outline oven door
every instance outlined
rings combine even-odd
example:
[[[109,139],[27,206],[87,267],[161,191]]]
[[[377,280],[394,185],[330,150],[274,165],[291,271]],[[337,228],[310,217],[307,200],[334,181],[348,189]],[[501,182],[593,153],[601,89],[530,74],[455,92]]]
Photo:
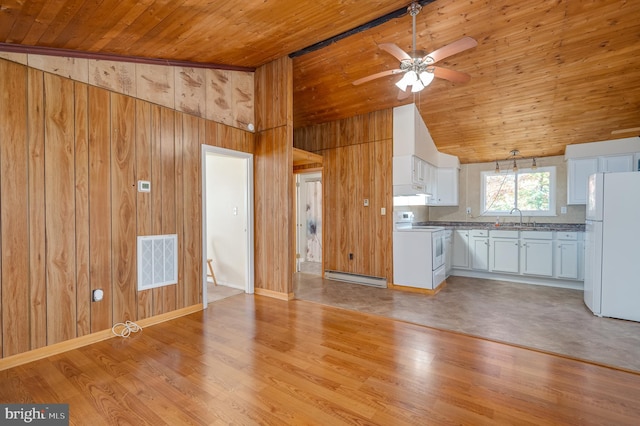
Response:
[[[446,249],[445,244],[445,235],[444,231],[437,231],[432,233],[432,252],[433,260],[432,269],[435,270],[445,264],[445,253]]]

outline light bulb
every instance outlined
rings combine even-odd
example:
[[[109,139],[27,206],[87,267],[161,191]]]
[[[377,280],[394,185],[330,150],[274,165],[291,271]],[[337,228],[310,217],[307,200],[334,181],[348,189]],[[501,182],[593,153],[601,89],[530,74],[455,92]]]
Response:
[[[495,167],[495,173],[498,174],[500,173],[500,170],[498,162],[496,160]]]
[[[412,90],[411,91],[415,93],[416,92],[418,92],[424,89],[424,86],[420,80],[416,80],[413,84],[412,86]]]
[[[422,83],[425,87],[429,85],[433,80],[434,79],[434,75],[432,72],[424,71],[421,73],[420,74],[420,79]]]
[[[536,170],[537,168],[536,160],[534,157],[532,163],[531,169],[532,167],[532,170]]]
[[[512,167],[513,172],[517,172],[518,170],[517,163],[516,165],[516,161],[514,158],[513,163],[513,169]]]

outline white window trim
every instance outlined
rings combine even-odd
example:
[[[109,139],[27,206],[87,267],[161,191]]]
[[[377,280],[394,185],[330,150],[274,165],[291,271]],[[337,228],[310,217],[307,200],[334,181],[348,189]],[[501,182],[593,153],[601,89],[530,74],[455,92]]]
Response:
[[[550,178],[549,182],[550,186],[549,205],[549,211],[542,211],[522,210],[522,216],[544,216],[548,217],[553,216],[557,216],[556,207],[557,182],[556,177],[556,166],[548,166],[546,167],[539,167],[535,170],[529,168],[527,169],[520,169],[517,173],[550,172]],[[485,171],[481,172],[480,186],[481,200],[481,206],[483,209],[486,204],[486,187],[485,189],[486,176],[491,175],[498,175],[513,174],[515,173],[509,170],[507,171],[503,171],[497,174],[493,171]],[[481,216],[501,216],[510,214],[510,210],[506,211],[500,210],[490,210],[486,211],[482,211]]]

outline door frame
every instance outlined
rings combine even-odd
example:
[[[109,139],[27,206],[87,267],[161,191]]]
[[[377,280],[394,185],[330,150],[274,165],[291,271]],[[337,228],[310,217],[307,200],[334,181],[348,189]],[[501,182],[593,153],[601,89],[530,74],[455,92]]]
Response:
[[[208,154],[244,159],[246,164],[247,176],[247,183],[245,188],[246,206],[246,215],[247,221],[246,225],[247,261],[246,271],[247,277],[247,281],[245,285],[245,293],[254,294],[254,272],[255,268],[254,261],[254,186],[253,181],[254,177],[253,154],[214,146],[206,145],[201,146],[201,181],[202,193],[201,198],[202,228],[201,232],[202,238],[202,257],[201,261],[202,269],[202,275],[203,297],[202,301],[204,310],[208,307],[207,298],[207,241],[206,237],[207,227],[207,217],[206,202],[208,193],[206,182],[206,159]]]
[[[296,176],[296,205],[295,222],[296,220],[295,251],[296,255],[295,260],[295,271],[300,273],[300,263],[304,256],[300,251],[302,248],[301,240],[305,223],[300,220],[302,215],[306,218],[306,214],[302,214],[301,200],[301,193],[302,183],[309,181],[318,181],[323,183],[323,169],[308,169],[295,172]],[[324,266],[324,232],[322,232],[321,239],[322,250],[321,257],[321,262]],[[321,220],[324,221],[324,190],[323,188],[322,197],[322,201],[321,212],[322,216]],[[310,175],[315,175],[310,179],[304,179]],[[306,236],[306,228],[304,233]]]

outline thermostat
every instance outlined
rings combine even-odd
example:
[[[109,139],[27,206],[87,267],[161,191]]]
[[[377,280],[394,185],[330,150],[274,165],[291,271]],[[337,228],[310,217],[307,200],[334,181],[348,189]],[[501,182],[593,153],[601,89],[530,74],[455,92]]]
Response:
[[[138,192],[150,192],[151,188],[151,184],[150,181],[146,181],[140,180],[138,182]]]

